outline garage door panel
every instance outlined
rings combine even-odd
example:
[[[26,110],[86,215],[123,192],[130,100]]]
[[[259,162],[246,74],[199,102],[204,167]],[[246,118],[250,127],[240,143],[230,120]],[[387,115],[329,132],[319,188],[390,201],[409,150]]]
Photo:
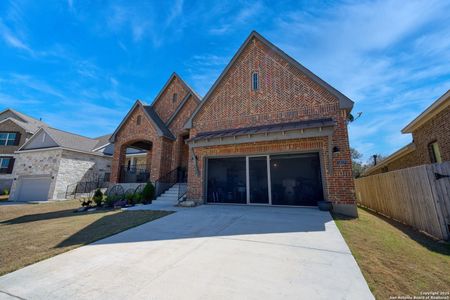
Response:
[[[208,159],[207,200],[208,202],[217,203],[231,203],[246,204],[246,164],[245,157],[234,157],[232,158]]]
[[[19,184],[19,194],[18,201],[47,201],[51,183],[51,177],[35,177],[31,178],[21,178]]]
[[[309,206],[313,206],[317,205],[317,201],[323,200],[323,190],[322,186],[320,162],[318,153],[310,154],[286,155],[279,155],[271,156],[271,178],[272,204],[277,205]]]
[[[209,158],[207,164],[207,202],[217,203],[264,204],[298,206],[316,206],[318,201],[324,200],[319,153],[302,153],[300,154],[268,155],[222,158]]]

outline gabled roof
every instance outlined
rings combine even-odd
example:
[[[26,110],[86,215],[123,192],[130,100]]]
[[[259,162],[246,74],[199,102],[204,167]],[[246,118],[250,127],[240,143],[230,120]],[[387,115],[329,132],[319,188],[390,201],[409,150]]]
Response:
[[[147,105],[143,107],[145,108],[144,109],[147,113],[147,114],[152,120],[161,132],[163,136],[171,139],[175,139],[175,138],[164,122],[161,119],[153,108],[152,106]]]
[[[188,91],[194,95],[197,102],[200,102],[201,97],[179,76],[176,72],[173,72],[160,91],[155,98],[151,105],[153,106],[159,100],[161,96],[170,84],[174,79],[175,78],[177,78]]]
[[[450,105],[450,90],[449,90],[440,97],[431,105],[417,117],[404,128],[402,129],[401,133],[411,133],[426,122]]]
[[[57,145],[50,147],[55,149],[55,147],[84,152],[89,153],[95,153],[94,150],[99,143],[103,142],[98,139],[91,138],[68,132],[54,128],[50,127],[41,127],[18,151],[34,150],[47,148],[49,147],[34,147],[30,149],[26,149],[28,144],[32,143],[35,138],[41,135],[41,132],[45,132],[55,143]]]
[[[333,95],[338,98],[341,109],[345,109],[349,111],[353,108],[354,102],[346,96],[313,73],[308,69],[295,60],[265,38],[255,31],[252,31],[245,41],[238,50],[229,63],[215,82],[208,92],[204,97],[201,103],[194,112],[191,117],[186,123],[185,128],[192,128],[192,122],[196,115],[201,109],[204,104],[208,101],[211,95],[231,67],[239,57],[242,52],[251,41],[254,37],[263,43],[263,44],[282,57],[291,64],[312,80],[321,86],[328,91]]]
[[[39,120],[24,114],[12,109],[8,108],[0,112],[0,116],[8,111],[17,117],[14,118],[10,117],[6,118],[0,122],[1,123],[7,120],[11,120],[19,126],[23,128],[26,132],[33,133],[37,131],[40,127],[44,127],[48,126],[47,124]]]
[[[166,124],[169,128],[170,125],[178,114],[182,109],[187,102],[188,102],[191,97],[196,100],[197,104],[197,106],[200,102],[195,95],[192,94],[192,92],[189,92],[183,99],[178,106],[174,112],[169,118],[166,123]]]
[[[156,131],[157,131],[159,136],[162,136],[174,140],[175,138],[173,135],[151,106],[145,105],[139,100],[137,100],[111,136],[109,140],[112,144],[115,140],[115,136],[134,110],[139,106],[143,107],[144,114],[154,126]]]

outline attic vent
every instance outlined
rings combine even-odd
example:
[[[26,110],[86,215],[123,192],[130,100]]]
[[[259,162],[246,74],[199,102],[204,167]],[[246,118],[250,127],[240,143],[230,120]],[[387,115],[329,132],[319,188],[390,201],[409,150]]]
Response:
[[[175,103],[177,102],[178,94],[176,93],[173,94],[172,102]]]
[[[137,125],[140,125],[141,123],[141,118],[142,118],[140,114],[138,117],[137,115],[137,122],[136,120]]]

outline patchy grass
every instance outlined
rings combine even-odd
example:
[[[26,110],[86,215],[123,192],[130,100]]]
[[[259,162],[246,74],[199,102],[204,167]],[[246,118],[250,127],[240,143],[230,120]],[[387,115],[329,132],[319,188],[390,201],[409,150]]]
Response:
[[[0,205],[0,275],[10,272],[44,259],[112,235],[136,226],[165,216],[171,213],[163,211],[127,211],[115,210],[74,213],[74,209],[81,207],[79,202],[75,200],[40,204],[18,205]]]
[[[347,219],[334,215],[335,221],[356,259],[371,290],[377,299],[387,299],[391,296],[418,296],[425,292],[450,292],[450,244],[436,241],[409,227],[378,215],[364,209],[358,209],[359,219]]]

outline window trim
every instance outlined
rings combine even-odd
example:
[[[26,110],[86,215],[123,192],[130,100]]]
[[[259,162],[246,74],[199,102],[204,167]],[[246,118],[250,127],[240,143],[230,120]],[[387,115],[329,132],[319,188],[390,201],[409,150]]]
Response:
[[[17,146],[18,144],[17,138],[19,134],[18,132],[8,131],[9,132],[5,132],[1,131],[0,134],[6,134],[6,139],[1,139],[0,140],[1,141],[5,140],[5,143],[2,143],[0,142],[0,146]],[[10,139],[10,135],[14,135],[14,139]],[[8,141],[13,141],[13,144],[8,144]]]
[[[0,156],[0,174],[12,174],[12,172],[13,166],[11,166],[11,162],[14,161],[14,157],[10,156]],[[4,160],[8,160],[8,166],[6,168],[2,167],[3,161]]]
[[[428,147],[429,155],[431,163],[442,163],[442,158],[438,142],[437,141],[436,139],[428,144]],[[435,145],[436,147],[436,148],[434,147]]]
[[[253,71],[251,74],[251,87],[252,91],[256,91],[260,90],[260,83],[259,72],[257,71]],[[256,88],[255,85],[255,74],[256,76]]]

